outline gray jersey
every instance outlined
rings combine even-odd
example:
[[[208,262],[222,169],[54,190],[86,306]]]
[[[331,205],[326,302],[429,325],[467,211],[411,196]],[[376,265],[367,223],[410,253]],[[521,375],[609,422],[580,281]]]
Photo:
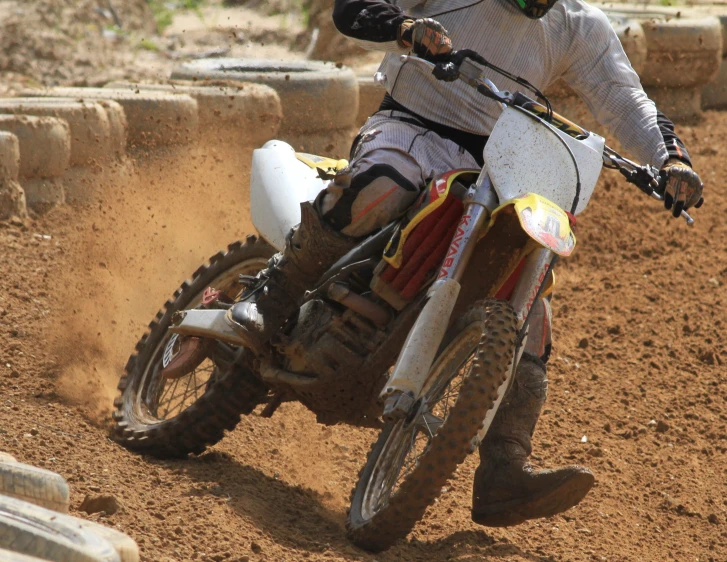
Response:
[[[389,0],[412,18],[431,17],[443,24],[450,34],[454,49],[472,49],[484,56],[487,60],[527,80],[542,91],[561,78],[579,94],[599,122],[608,128],[621,144],[640,161],[661,167],[669,155],[658,124],[656,107],[643,90],[638,76],[632,68],[616,34],[604,13],[580,0],[560,0],[542,19],[530,20],[506,0]],[[446,83],[436,80],[426,69],[414,64],[400,62],[399,56],[402,52],[396,42],[376,42],[354,39],[365,48],[388,51],[380,68],[383,84],[395,100],[410,110],[430,120],[468,132],[484,135],[489,134],[501,111],[495,103],[486,99],[462,82]],[[514,91],[522,89],[518,84],[494,73],[487,73],[499,88]]]

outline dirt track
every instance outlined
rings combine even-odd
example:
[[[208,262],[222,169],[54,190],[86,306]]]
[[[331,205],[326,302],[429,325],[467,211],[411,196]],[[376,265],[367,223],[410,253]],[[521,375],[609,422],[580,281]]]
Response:
[[[719,142],[727,131],[727,114],[709,113],[702,126],[680,130],[707,185],[707,201],[691,230],[609,172],[579,226],[579,251],[558,270],[556,344],[550,371],[551,393],[535,439],[535,461],[544,466],[578,461],[594,469],[598,485],[581,505],[564,515],[503,530],[479,528],[469,521],[469,494],[475,459],[469,459],[445,494],[407,541],[376,557],[348,545],[343,530],[348,493],[374,433],[345,427],[321,427],[301,407],[286,405],[269,421],[252,415],[210,453],[188,461],[161,462],[131,454],[108,441],[106,420],[116,380],[136,338],[176,285],[206,257],[251,229],[245,204],[239,202],[249,179],[244,172],[250,155],[180,154],[174,174],[146,165],[120,190],[102,194],[79,215],[62,209],[22,226],[0,223],[0,394],[0,447],[24,461],[53,469],[68,478],[73,488],[72,509],[89,493],[113,493],[125,508],[104,520],[136,538],[147,561],[196,560],[372,560],[472,561],[490,557],[502,560],[727,560],[727,398],[722,375],[727,356],[724,304],[727,300],[725,149]]]

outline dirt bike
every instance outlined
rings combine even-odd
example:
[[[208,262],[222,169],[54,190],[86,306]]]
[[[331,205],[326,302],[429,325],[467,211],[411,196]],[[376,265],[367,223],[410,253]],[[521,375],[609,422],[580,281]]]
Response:
[[[353,491],[347,523],[349,538],[363,548],[379,551],[404,538],[436,498],[457,467],[480,444],[509,386],[527,338],[531,305],[552,290],[555,261],[575,251],[575,217],[587,207],[603,166],[616,169],[644,192],[660,200],[665,180],[654,167],[636,165],[606,146],[604,138],[585,130],[553,112],[547,99],[528,83],[491,64],[472,51],[459,51],[447,61],[435,64],[409,55],[407,61],[428,67],[440,81],[462,80],[503,109],[486,145],[483,170],[455,170],[432,179],[408,214],[369,236],[331,267],[304,297],[298,309],[264,350],[249,351],[224,320],[225,313],[276,251],[284,246],[286,233],[301,220],[300,204],[313,198],[346,162],[298,153],[281,141],[270,141],[254,152],[251,181],[251,215],[261,236],[234,243],[197,270],[158,314],[129,360],[119,384],[121,395],[115,400],[114,437],[122,446],[157,456],[199,454],[234,428],[243,414],[270,417],[283,401],[299,401],[316,414],[320,424],[343,423],[380,429]],[[492,69],[535,91],[542,104],[520,93],[499,91],[482,70]]]

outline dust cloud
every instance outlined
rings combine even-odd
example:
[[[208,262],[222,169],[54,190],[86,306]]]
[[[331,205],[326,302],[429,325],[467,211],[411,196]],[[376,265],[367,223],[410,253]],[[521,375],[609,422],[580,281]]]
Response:
[[[117,385],[125,364],[135,345],[156,313],[181,283],[212,255],[232,242],[254,231],[249,216],[249,167],[252,151],[204,147],[200,144],[148,157],[142,155],[112,166],[86,183],[86,204],[62,211],[68,224],[65,248],[71,265],[57,281],[64,289],[65,303],[48,336],[61,368],[56,391],[66,400],[81,407],[91,421],[100,424],[108,422]]]

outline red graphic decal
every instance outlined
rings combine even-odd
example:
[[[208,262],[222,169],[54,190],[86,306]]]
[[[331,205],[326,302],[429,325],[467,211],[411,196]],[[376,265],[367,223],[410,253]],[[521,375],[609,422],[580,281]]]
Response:
[[[443,278],[449,275],[449,269],[454,263],[456,257],[459,253],[460,249],[460,245],[464,237],[465,233],[463,226],[468,226],[471,216],[469,215],[464,215],[460,220],[453,239],[441,268],[438,278],[439,279]]]

